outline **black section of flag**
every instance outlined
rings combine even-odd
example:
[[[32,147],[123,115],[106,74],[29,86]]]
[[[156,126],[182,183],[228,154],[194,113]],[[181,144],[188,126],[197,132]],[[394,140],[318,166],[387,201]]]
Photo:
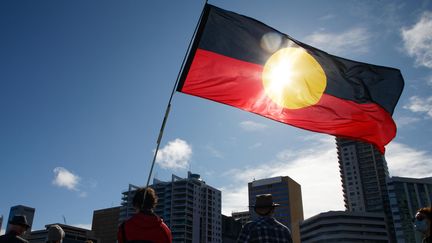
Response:
[[[323,68],[327,77],[327,85],[325,93],[336,97],[353,101],[359,103],[374,103],[378,104],[391,114],[392,114],[400,96],[404,85],[402,76],[399,70],[392,68],[357,62],[331,55],[323,51],[300,42],[252,18],[221,9],[211,5],[207,5],[204,14],[195,42],[190,54],[190,58],[185,67],[178,89],[180,91],[184,81],[193,56],[197,48],[213,52],[232,58],[247,62],[263,65],[272,54],[283,47],[292,46],[299,46],[303,48],[317,60]],[[273,43],[271,50],[263,48],[263,37],[270,34],[280,38],[280,42]]]

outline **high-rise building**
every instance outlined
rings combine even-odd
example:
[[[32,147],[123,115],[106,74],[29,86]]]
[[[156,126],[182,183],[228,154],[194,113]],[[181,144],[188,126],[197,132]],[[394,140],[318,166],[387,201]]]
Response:
[[[392,213],[397,243],[408,243],[421,242],[421,238],[419,234],[416,233],[413,227],[412,221],[418,209],[432,205],[432,177],[418,179],[402,177],[391,177],[389,184],[389,194]]]
[[[252,182],[248,183],[249,199],[249,205],[254,205],[256,195],[263,194],[272,194],[274,202],[280,204],[275,210],[274,217],[280,222],[290,228],[294,242],[300,242],[300,234],[299,225],[302,220],[303,222],[303,211],[301,191],[301,186],[296,182],[287,176],[280,176],[278,177],[268,178],[259,180],[255,180]],[[252,220],[256,218],[257,216],[252,207],[250,208],[250,212]]]
[[[200,175],[188,172],[188,178],[183,178],[173,175],[171,181],[165,182],[155,179],[151,186],[156,192],[159,199],[155,213],[161,217],[171,230],[173,238],[173,242],[185,242],[189,243],[210,242],[222,242],[221,195],[220,191],[206,184],[200,177]],[[123,192],[122,205],[120,216],[121,221],[133,215],[133,208],[131,204],[135,192],[138,187],[130,185],[128,191]]]
[[[0,232],[2,228],[3,219],[3,215],[1,215],[0,218]]]
[[[389,178],[387,163],[383,155],[372,145],[367,143],[340,138],[336,138],[340,172],[342,180],[343,194],[346,210],[353,212],[371,212],[384,213],[387,226],[392,243],[393,242],[394,232],[387,185]]]
[[[21,205],[17,205],[10,208],[10,210],[9,217],[7,222],[11,221],[14,216],[17,215],[25,215],[29,225],[30,225],[30,228],[27,230],[26,235],[28,235],[31,231],[33,221],[35,212],[35,208],[33,208]],[[7,224],[6,232],[10,231],[9,230],[9,224]]]
[[[344,211],[331,211],[316,215],[302,222],[300,227],[301,231],[301,243],[308,243],[333,242],[344,243],[372,243],[390,243],[383,213],[352,212]]]
[[[93,212],[92,229],[94,233],[96,238],[99,238],[101,242],[106,243],[116,243],[117,239],[117,234],[119,223],[120,207],[114,207],[110,208],[96,210]]]

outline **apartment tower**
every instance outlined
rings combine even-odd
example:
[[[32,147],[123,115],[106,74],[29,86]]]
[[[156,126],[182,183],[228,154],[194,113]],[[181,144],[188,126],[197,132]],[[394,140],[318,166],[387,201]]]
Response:
[[[393,242],[394,232],[387,185],[389,178],[387,163],[383,155],[372,145],[367,143],[340,138],[336,138],[337,151],[338,155],[339,165],[342,182],[344,202],[347,211],[356,212],[367,212],[384,213],[387,227],[391,241]]]

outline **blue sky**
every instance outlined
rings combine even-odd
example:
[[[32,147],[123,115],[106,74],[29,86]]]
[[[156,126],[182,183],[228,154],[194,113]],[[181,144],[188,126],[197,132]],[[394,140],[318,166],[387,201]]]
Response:
[[[63,222],[63,215],[69,224],[88,228],[91,223],[93,210],[120,205],[122,191],[126,190],[129,183],[142,185],[146,183],[159,131],[167,103],[203,5],[202,1],[71,1],[24,1],[0,0],[0,170],[1,186],[0,214],[7,218],[11,206],[22,204],[36,208],[34,229],[42,229],[45,224]],[[247,0],[229,1],[215,0],[208,3],[255,18],[301,41],[345,58],[401,69],[405,82],[405,89],[393,115],[399,129],[397,136],[387,147],[386,157],[391,176],[432,177],[432,125],[432,2],[428,1],[270,1]],[[224,214],[247,209],[247,182],[271,176],[289,176],[301,184],[305,219],[323,211],[343,209],[343,204],[334,137],[302,130],[275,122],[241,110],[175,92],[154,176],[162,180],[170,180],[172,173],[185,178],[188,170],[200,174],[208,184],[222,190]]]

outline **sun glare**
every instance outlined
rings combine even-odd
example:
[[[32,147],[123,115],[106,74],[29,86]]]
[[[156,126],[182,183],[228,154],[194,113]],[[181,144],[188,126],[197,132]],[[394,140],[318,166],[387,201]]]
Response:
[[[326,86],[326,77],[322,68],[316,60],[302,48],[294,47],[289,47],[281,49],[273,54],[268,60],[264,67],[263,76],[263,82],[266,93],[274,102],[281,106],[292,109],[296,109],[316,104],[319,100]]]

